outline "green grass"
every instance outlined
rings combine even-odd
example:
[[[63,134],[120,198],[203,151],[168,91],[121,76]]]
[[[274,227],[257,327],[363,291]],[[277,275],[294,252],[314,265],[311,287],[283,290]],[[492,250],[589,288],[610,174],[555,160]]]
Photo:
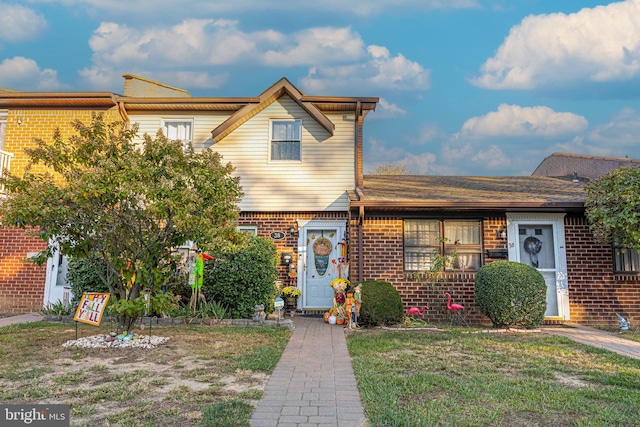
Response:
[[[75,427],[99,425],[124,426],[147,426],[248,425],[255,401],[261,397],[267,377],[273,370],[291,334],[290,330],[271,328],[214,327],[189,325],[153,327],[153,333],[171,338],[167,344],[153,349],[104,349],[62,348],[61,344],[75,338],[76,330],[73,324],[38,322],[0,328],[0,400],[5,404],[53,402],[63,402],[71,405],[71,425]],[[104,324],[98,328],[79,324],[78,337],[110,333],[110,324]]]
[[[367,331],[349,336],[348,343],[361,396],[371,426],[603,426],[613,425],[626,426],[640,425],[640,361],[574,343],[568,339],[538,334],[466,334],[458,332],[401,332]]]

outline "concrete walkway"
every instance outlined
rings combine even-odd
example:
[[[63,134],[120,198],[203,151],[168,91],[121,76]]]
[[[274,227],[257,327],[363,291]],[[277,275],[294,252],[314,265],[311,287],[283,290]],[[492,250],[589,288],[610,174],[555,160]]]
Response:
[[[6,317],[0,318],[0,327],[3,327],[15,324],[24,323],[29,323],[34,322],[41,321],[45,318],[41,314],[37,313],[27,313],[29,314],[24,314]]]
[[[541,328],[543,333],[554,335],[563,336],[583,344],[607,350],[636,359],[640,359],[640,343],[619,337],[614,333],[575,324],[565,324],[567,325],[556,327],[547,327]]]
[[[294,321],[295,329],[280,360],[266,386],[263,398],[259,402],[251,420],[251,426],[258,427],[319,426],[358,427],[367,425],[347,346],[343,327],[327,324],[320,318],[295,316]]]

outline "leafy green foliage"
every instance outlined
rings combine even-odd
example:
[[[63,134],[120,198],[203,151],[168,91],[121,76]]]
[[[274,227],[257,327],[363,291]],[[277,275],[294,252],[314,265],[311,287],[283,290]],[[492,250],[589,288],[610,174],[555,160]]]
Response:
[[[640,167],[630,168],[622,167],[615,170],[590,183],[586,186],[587,194],[585,201],[586,214],[590,223],[590,227],[595,236],[606,243],[616,243],[623,246],[640,250]]]
[[[67,278],[71,285],[72,298],[71,303],[72,307],[77,307],[81,296],[85,292],[109,292],[108,286],[101,280],[101,276],[104,277],[106,273],[106,265],[99,260],[94,254],[86,258],[69,258]],[[97,270],[102,270],[99,274]]]
[[[254,313],[254,306],[258,304],[264,304],[267,308],[271,306],[276,293],[275,284],[278,275],[277,264],[277,250],[271,241],[255,236],[247,236],[245,243],[232,246],[215,255],[215,260],[205,262],[205,269],[203,283],[203,292],[208,301],[216,301],[228,307],[229,315],[234,318],[250,318]]]
[[[475,284],[475,301],[479,310],[492,321],[495,327],[510,326],[519,326],[527,328],[534,328],[543,323],[546,309],[546,292],[547,288],[544,278],[540,272],[531,266],[521,263],[509,261],[497,261],[485,265],[477,272]]]
[[[57,243],[63,255],[79,258],[94,256],[104,265],[104,269],[96,269],[96,273],[111,292],[113,302],[128,301],[115,306],[124,317],[139,313],[136,301],[144,289],[151,289],[154,294],[165,284],[173,267],[170,249],[195,239],[200,247],[211,250],[225,247],[236,235],[234,222],[238,214],[237,204],[242,196],[238,178],[231,177],[231,164],[222,165],[220,155],[210,150],[195,154],[192,148],[185,151],[180,141],[170,141],[160,132],[155,138],[145,135],[141,144],[135,141],[138,127],[119,122],[105,123],[102,116],[94,116],[90,124],[74,121],[72,125],[78,134],[65,141],[57,130],[51,143],[36,139],[36,147],[26,150],[32,164],[42,163],[51,172],[39,173],[28,167],[22,177],[11,175],[1,180],[8,192],[8,198],[0,207],[5,224],[26,228],[32,227],[41,239]],[[38,259],[43,262],[53,252],[49,247]],[[130,322],[125,317],[118,322]]]
[[[46,316],[67,316],[72,314],[72,305],[68,303],[64,303],[63,301],[59,300],[52,303],[48,303],[42,310],[42,314]]]
[[[358,319],[358,323],[364,326],[370,326],[387,325],[399,323],[404,319],[404,311],[400,295],[393,285],[387,282],[381,281],[369,280],[361,283],[362,289],[362,303]]]

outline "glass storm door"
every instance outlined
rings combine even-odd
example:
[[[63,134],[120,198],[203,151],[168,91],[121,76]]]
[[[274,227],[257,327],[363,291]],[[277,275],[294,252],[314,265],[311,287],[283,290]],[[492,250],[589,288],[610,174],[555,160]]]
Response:
[[[546,317],[558,317],[558,308],[556,278],[556,262],[553,233],[553,226],[549,224],[538,224],[536,225],[520,225],[518,228],[518,247],[520,258],[520,262],[533,266],[541,272],[547,285],[547,309],[545,313]]]
[[[305,229],[306,241],[305,288],[303,291],[303,303],[305,308],[327,308],[333,306],[333,289],[328,285],[332,280],[337,277],[337,260],[339,256],[337,247],[339,239],[337,228],[309,228]]]

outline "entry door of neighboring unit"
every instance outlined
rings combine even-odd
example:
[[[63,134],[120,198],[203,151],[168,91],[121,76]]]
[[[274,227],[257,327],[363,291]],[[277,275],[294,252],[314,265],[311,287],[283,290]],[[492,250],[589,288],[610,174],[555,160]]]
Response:
[[[328,285],[332,280],[337,277],[337,260],[339,256],[338,250],[339,234],[339,229],[336,227],[324,227],[320,228],[310,227],[305,229],[306,243],[305,282],[303,292],[303,304],[304,308],[327,308],[333,306],[333,289]]]
[[[547,309],[545,313],[545,317],[556,317],[559,315],[558,308],[558,299],[556,281],[557,272],[556,267],[555,244],[554,239],[553,226],[550,224],[521,225],[518,228],[518,247],[520,262],[533,266],[541,272],[547,285]]]
[[[545,318],[560,318],[564,320],[569,320],[569,293],[567,277],[566,255],[564,233],[564,214],[549,213],[543,214],[507,213],[507,227],[509,254],[510,260],[527,264],[537,269],[544,277],[547,287],[546,299],[547,305]]]

